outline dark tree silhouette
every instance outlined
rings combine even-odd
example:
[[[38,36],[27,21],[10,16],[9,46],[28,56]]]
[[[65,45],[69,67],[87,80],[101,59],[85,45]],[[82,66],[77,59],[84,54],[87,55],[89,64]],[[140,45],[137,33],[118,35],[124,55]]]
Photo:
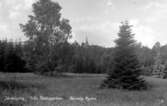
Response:
[[[124,23],[123,21],[121,27],[120,25],[120,30],[118,34],[119,38],[114,42],[116,42],[116,46],[112,63],[112,69],[110,70],[108,78],[106,79],[102,85],[102,87],[115,88],[119,89],[136,90],[146,89],[146,84],[145,82],[140,75],[141,75],[141,69],[138,61],[137,56],[135,53],[135,41],[133,38],[134,35],[132,34],[131,29],[131,24],[130,26],[126,20]]]
[[[71,36],[71,27],[69,24],[69,20],[65,19],[64,20],[61,16],[60,10],[61,12],[61,6],[56,2],[51,1],[53,0],[40,0],[33,4],[33,15],[29,15],[29,19],[27,23],[23,25],[22,23],[21,26],[22,30],[24,33],[29,39],[27,42],[27,46],[26,48],[28,52],[24,52],[26,53],[27,62],[28,64],[27,65],[31,70],[36,71],[44,71],[42,72],[53,71],[55,68],[55,63],[54,54],[59,51],[57,51],[55,50],[55,46],[60,43],[66,42]]]
[[[23,51],[22,53],[22,47],[21,43],[10,42],[6,41],[0,41],[0,71],[3,72],[26,72],[27,70],[25,69],[25,65],[26,63],[24,59],[23,61],[22,55]]]

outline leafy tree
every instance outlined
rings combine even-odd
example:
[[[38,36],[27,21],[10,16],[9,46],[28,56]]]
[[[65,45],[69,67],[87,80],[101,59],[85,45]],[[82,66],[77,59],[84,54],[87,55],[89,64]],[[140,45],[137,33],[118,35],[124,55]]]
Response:
[[[121,89],[134,90],[138,90],[145,89],[146,87],[145,81],[141,78],[140,73],[141,75],[141,69],[139,63],[139,62],[135,53],[135,47],[134,49],[135,43],[135,39],[134,41],[133,36],[134,36],[131,31],[131,27],[128,23],[127,21],[123,22],[122,21],[122,25],[120,27],[120,31],[118,34],[119,38],[114,42],[116,42],[116,46],[115,48],[113,60],[112,64],[113,64],[112,68],[109,73],[109,75],[102,85],[102,87],[114,88]]]
[[[164,67],[164,71],[163,74],[164,72],[163,78],[166,79],[167,77],[167,62],[165,62]]]
[[[136,52],[137,56],[142,68],[142,75],[147,75],[148,76],[152,75],[153,66],[154,62],[154,54],[152,50],[152,49],[149,48],[141,45],[139,42],[135,47],[136,48]]]
[[[161,54],[161,59],[163,63],[166,63],[167,59],[167,45],[163,45],[165,46],[161,46],[160,50]]]
[[[66,42],[71,36],[71,27],[69,24],[69,20],[62,18],[61,15],[60,10],[61,12],[61,6],[57,3],[50,0],[40,0],[33,4],[33,15],[29,15],[29,19],[27,23],[26,24],[22,24],[20,25],[22,30],[24,33],[29,39],[27,42],[27,46],[26,49],[30,52],[25,52],[25,59],[26,57],[28,62],[27,66],[32,70],[42,71],[45,72],[49,71],[53,71],[55,67],[55,63],[54,54],[59,51],[57,51],[55,50],[55,46],[60,43]]]
[[[153,50],[155,53],[154,64],[153,69],[153,73],[151,73],[157,77],[162,78],[165,76],[164,70],[165,68],[165,65],[162,64],[161,53],[160,49],[161,47],[161,46],[159,42],[158,42],[154,45]]]

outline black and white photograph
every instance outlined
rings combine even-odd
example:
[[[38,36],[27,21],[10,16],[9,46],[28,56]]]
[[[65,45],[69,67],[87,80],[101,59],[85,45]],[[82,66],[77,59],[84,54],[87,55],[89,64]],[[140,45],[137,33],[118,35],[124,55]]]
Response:
[[[167,106],[167,21],[167,0],[0,0],[0,106]]]

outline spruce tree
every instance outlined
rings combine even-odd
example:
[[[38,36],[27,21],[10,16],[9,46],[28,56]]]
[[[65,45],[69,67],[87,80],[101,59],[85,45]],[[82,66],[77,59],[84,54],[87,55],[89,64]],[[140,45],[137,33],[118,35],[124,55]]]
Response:
[[[128,21],[122,22],[122,25],[120,26],[120,30],[118,34],[118,39],[115,41],[116,45],[115,50],[113,55],[112,68],[110,70],[107,78],[102,85],[102,87],[113,88],[119,89],[134,90],[141,90],[146,88],[146,84],[144,80],[140,75],[141,75],[141,69],[139,63],[138,59],[137,61],[137,56],[135,53],[135,40],[133,39],[134,35],[133,33],[132,35],[131,28],[132,26],[128,24]]]

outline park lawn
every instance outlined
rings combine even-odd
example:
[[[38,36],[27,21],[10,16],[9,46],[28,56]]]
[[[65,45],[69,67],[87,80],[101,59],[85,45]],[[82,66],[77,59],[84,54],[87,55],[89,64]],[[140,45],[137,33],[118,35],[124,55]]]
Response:
[[[152,87],[152,88],[146,91],[127,91],[123,90],[107,89],[100,89],[99,87],[103,80],[105,79],[106,75],[86,74],[71,74],[69,73],[62,77],[51,77],[41,76],[30,73],[19,73],[13,74],[9,73],[3,74],[5,73],[0,73],[0,94],[2,99],[0,99],[4,104],[10,102],[3,102],[3,97],[7,96],[12,97],[23,97],[27,98],[31,96],[36,96],[57,97],[62,97],[66,99],[62,101],[56,101],[52,102],[46,101],[36,101],[16,102],[18,103],[12,102],[12,103],[17,105],[20,106],[167,106],[167,80],[163,79],[153,78],[149,77],[145,77],[146,81],[153,86]],[[88,102],[89,101],[71,101],[67,99],[71,96],[76,97],[93,97],[97,98],[97,100]]]

